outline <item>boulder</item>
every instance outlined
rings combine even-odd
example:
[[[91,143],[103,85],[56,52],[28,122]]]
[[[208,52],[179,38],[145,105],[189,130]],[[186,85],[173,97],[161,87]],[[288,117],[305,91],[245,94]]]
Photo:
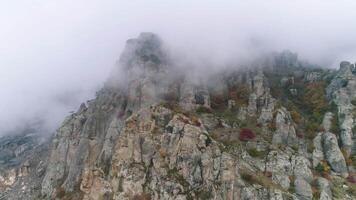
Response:
[[[303,178],[299,177],[297,177],[294,183],[295,187],[296,194],[299,200],[312,200],[313,196],[312,191],[312,189],[309,183],[304,180]]]
[[[320,192],[320,200],[330,200],[332,199],[332,195],[331,188],[329,181],[327,179],[320,177],[318,177],[317,180],[317,185],[318,189]]]
[[[297,145],[297,141],[296,132],[294,127],[294,123],[289,112],[288,112],[286,108],[282,107],[281,108],[277,110],[277,114],[275,119],[276,129],[277,129],[274,134],[273,139],[273,143],[276,144],[283,143],[281,144],[292,145]]]
[[[341,151],[338,145],[338,142],[336,136],[332,133],[328,132],[324,132],[322,137],[323,139],[323,148],[324,154],[326,159],[330,165],[333,171],[340,173],[345,177],[349,176],[348,175],[348,172],[345,160]]]

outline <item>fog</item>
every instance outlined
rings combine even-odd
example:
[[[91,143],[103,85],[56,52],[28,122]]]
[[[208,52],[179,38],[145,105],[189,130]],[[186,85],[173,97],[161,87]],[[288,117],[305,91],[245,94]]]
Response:
[[[127,39],[135,37],[142,31],[156,32],[173,52],[179,53],[199,66],[209,65],[218,68],[229,62],[238,62],[265,52],[288,49],[299,54],[301,58],[325,67],[336,68],[341,60],[356,61],[356,1],[348,0],[302,0],[293,2],[280,0],[262,1],[253,0],[247,1],[228,1],[198,0],[194,1],[136,0],[124,1],[111,0],[0,0],[0,135],[19,129],[29,123],[44,122],[44,132],[52,133],[69,112],[77,109],[80,103],[94,97],[95,91],[100,88],[118,59]]]

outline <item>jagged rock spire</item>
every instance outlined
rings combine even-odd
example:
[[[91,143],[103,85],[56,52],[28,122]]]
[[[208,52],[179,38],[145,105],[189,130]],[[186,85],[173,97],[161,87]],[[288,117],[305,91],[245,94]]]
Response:
[[[125,48],[122,54],[121,54],[119,63],[123,67],[127,69],[138,66],[136,64],[140,64],[152,62],[154,64],[158,65],[162,63],[164,58],[162,47],[162,41],[157,35],[152,33],[145,32],[140,34],[138,38],[131,39],[127,40]],[[145,67],[148,65],[143,65],[141,66]]]

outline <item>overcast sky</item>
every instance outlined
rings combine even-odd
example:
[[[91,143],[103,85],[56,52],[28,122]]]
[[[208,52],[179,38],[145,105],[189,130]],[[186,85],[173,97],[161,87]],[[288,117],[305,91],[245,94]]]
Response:
[[[356,0],[301,0],[293,2],[280,0],[260,1],[186,0],[175,1],[159,0],[42,0],[0,0],[0,135],[40,116],[46,119],[46,125],[53,131],[67,114],[78,107],[79,103],[93,97],[95,90],[101,87],[120,54],[127,39],[135,37],[142,31],[156,32],[173,48],[199,60],[210,59],[217,63],[232,59],[242,59],[254,54],[257,50],[278,50],[289,49],[298,53],[302,58],[327,67],[337,67],[340,60],[356,61]]]

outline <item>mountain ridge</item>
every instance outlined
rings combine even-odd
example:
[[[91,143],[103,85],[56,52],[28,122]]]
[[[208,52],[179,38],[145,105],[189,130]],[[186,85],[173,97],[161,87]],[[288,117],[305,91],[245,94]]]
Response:
[[[95,99],[82,104],[78,110],[66,118],[54,136],[47,143],[49,152],[41,152],[45,155],[34,162],[26,161],[11,170],[11,175],[0,175],[0,187],[10,199],[280,199],[352,199],[356,197],[355,178],[355,118],[356,80],[355,65],[348,62],[341,62],[339,71],[303,67],[296,54],[287,51],[280,53],[267,62],[262,62],[247,69],[228,69],[205,79],[193,80],[189,70],[185,73],[175,68],[173,60],[164,52],[162,39],[152,33],[141,33],[137,39],[129,39],[119,61],[119,69],[115,69],[102,89],[98,91]],[[29,179],[22,179],[18,170],[25,165]],[[26,187],[14,187],[16,182]],[[28,187],[32,181],[34,187]]]

